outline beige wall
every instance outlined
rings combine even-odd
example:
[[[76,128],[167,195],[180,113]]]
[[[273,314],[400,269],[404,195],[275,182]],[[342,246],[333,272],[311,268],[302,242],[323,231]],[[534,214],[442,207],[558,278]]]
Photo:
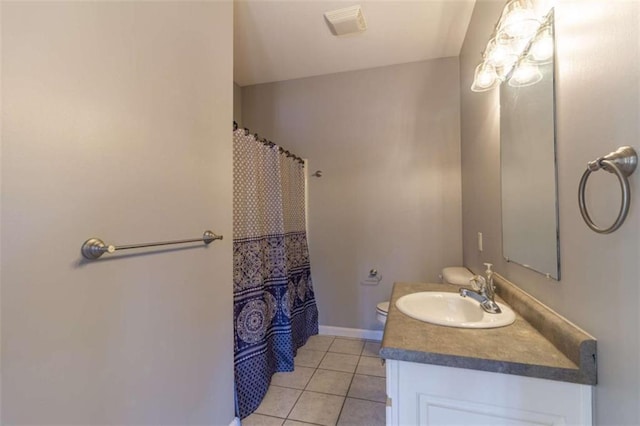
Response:
[[[582,220],[577,203],[577,186],[587,162],[622,145],[631,144],[640,152],[640,48],[639,41],[640,3],[623,1],[558,1],[556,11],[557,75],[556,112],[560,233],[562,280],[557,282],[503,260],[501,253],[499,91],[480,94],[469,91],[474,68],[503,6],[503,1],[478,0],[460,57],[462,106],[463,234],[465,264],[478,273],[483,269],[482,262],[493,262],[496,270],[598,338],[598,384],[595,389],[596,425],[635,425],[640,423],[640,369],[638,361],[640,357],[640,301],[638,260],[640,256],[639,172],[631,176],[632,205],[628,220],[619,231],[610,235],[599,235],[589,230]],[[619,207],[618,185],[613,177],[600,172],[589,181],[593,189],[589,197],[595,217],[603,222],[613,220]],[[476,232],[484,233],[484,253],[477,252]]]
[[[233,119],[242,127],[242,91],[241,87],[234,83],[233,86]]]
[[[168,3],[124,2],[78,3],[2,3],[2,15],[2,252],[2,424],[229,424],[233,417],[231,225],[232,2]],[[146,254],[105,256],[104,260],[89,263],[80,261],[80,244],[93,235],[117,244],[196,237],[207,227],[226,236],[209,247]]]
[[[375,304],[388,299],[394,281],[434,281],[443,266],[461,264],[460,163],[459,138],[459,86],[457,57],[437,60],[260,85],[243,87],[242,102],[243,124],[251,130],[278,143],[309,160],[309,171],[323,170],[322,178],[311,177],[309,183],[309,223],[311,266],[322,325],[367,329],[379,328],[375,316]],[[361,286],[371,268],[377,268],[384,278],[378,286]]]

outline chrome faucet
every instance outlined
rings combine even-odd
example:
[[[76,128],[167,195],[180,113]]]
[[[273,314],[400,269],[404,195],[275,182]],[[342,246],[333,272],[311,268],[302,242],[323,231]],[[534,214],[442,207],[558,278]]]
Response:
[[[495,288],[493,282],[493,271],[491,270],[492,264],[486,263],[487,268],[486,273],[487,277],[486,280],[483,276],[477,275],[473,276],[470,280],[470,282],[476,291],[469,290],[464,288],[460,288],[459,292],[462,297],[470,297],[479,302],[482,309],[488,313],[496,314],[502,311],[495,301]]]
[[[493,272],[491,268],[494,266],[490,263],[483,263],[487,268],[485,272],[486,276],[486,280],[485,291],[487,297],[493,302],[495,301],[495,287],[493,281]]]

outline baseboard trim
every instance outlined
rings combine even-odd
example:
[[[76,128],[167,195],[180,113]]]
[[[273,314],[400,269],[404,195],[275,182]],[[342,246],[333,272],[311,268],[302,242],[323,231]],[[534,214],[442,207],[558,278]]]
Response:
[[[235,417],[231,422],[229,425],[230,426],[241,426],[241,422],[239,418],[237,417]]]
[[[350,328],[330,326],[319,325],[319,334],[324,335],[331,335],[336,336],[353,338],[357,338],[380,341],[382,340],[383,330],[370,330]]]

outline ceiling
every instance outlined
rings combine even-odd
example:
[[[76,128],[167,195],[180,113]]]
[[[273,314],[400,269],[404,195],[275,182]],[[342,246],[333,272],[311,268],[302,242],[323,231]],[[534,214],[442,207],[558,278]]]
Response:
[[[411,1],[404,0],[386,1],[359,0],[345,1],[302,0],[272,1],[268,0],[236,0],[234,19],[234,81],[241,86],[307,77],[459,55],[476,0],[433,0]],[[361,33],[337,37],[332,35],[324,20],[324,12],[350,6],[361,4],[368,29]]]

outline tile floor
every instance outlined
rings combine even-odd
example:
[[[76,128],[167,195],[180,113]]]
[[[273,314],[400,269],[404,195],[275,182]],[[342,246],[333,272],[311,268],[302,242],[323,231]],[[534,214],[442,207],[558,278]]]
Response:
[[[378,355],[380,342],[321,335],[310,337],[305,346],[300,348],[295,359],[295,371],[275,374],[264,400],[254,413],[242,421],[242,426],[270,425],[281,426],[296,426],[313,425],[376,426],[385,424],[385,370]]]

